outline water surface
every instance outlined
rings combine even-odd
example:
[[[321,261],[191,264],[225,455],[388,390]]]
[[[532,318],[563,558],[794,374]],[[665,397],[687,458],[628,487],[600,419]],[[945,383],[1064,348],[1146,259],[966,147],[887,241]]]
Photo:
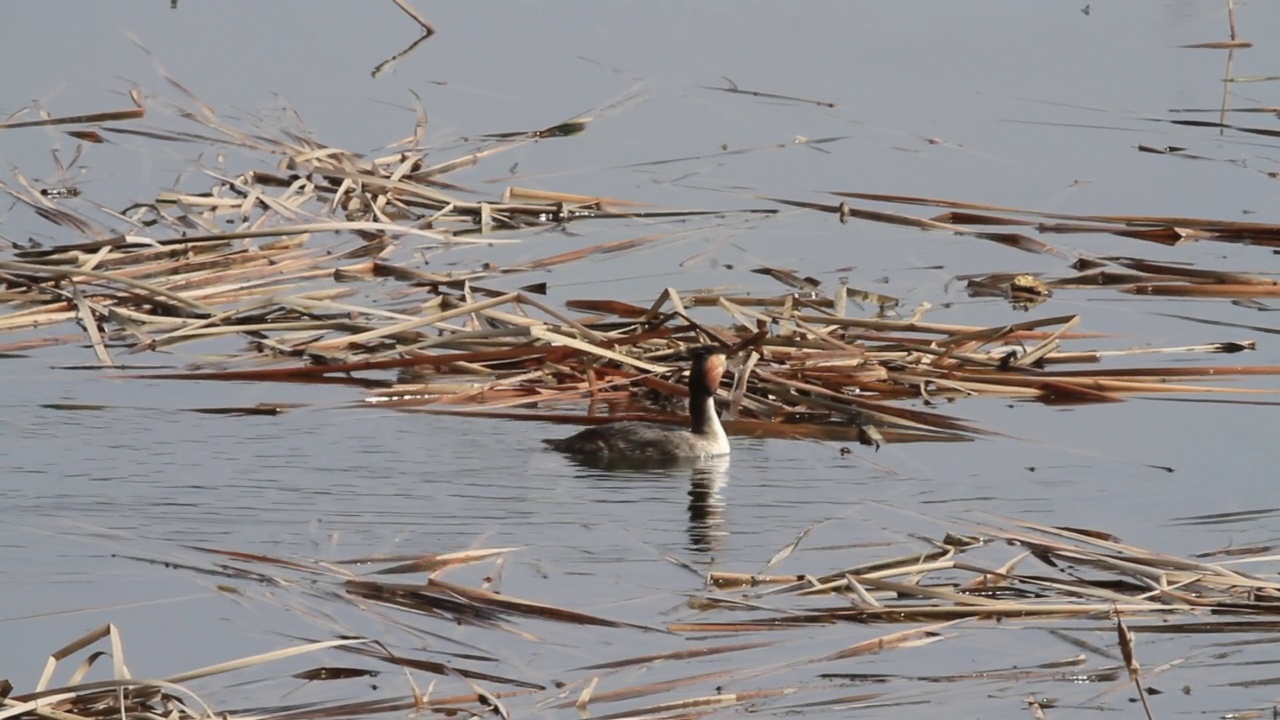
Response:
[[[669,557],[704,570],[756,571],[806,528],[816,528],[779,572],[819,572],[875,559],[916,531],[936,535],[999,515],[1105,530],[1173,555],[1273,540],[1277,531],[1269,513],[1230,523],[1188,524],[1178,518],[1272,507],[1273,406],[1144,399],[1096,407],[1059,408],[1002,399],[970,399],[942,408],[1003,435],[971,443],[854,448],[800,441],[737,439],[731,464],[701,486],[691,471],[608,473],[584,469],[541,449],[540,439],[570,431],[547,423],[449,418],[360,407],[357,388],[140,380],[58,367],[93,360],[83,344],[3,360],[0,547],[0,622],[17,651],[0,656],[0,677],[30,688],[46,653],[108,620],[125,630],[134,673],[155,675],[281,646],[283,633],[330,637],[334,630],[294,606],[230,598],[209,578],[124,557],[190,557],[182,545],[208,545],[283,556],[333,559],[382,553],[432,553],[478,546],[520,547],[505,564],[503,585],[511,594],[649,625],[696,615],[679,604],[703,582]],[[825,190],[915,194],[1064,212],[1267,218],[1274,215],[1274,142],[1153,122],[1175,108],[1214,108],[1221,100],[1224,53],[1177,48],[1225,36],[1223,3],[1203,1],[1105,4],[956,3],[811,3],[589,4],[510,3],[482,13],[463,3],[426,9],[440,33],[377,79],[370,70],[413,40],[418,30],[390,4],[78,4],[74,23],[47,4],[13,5],[0,33],[0,65],[24,68],[0,85],[0,110],[12,112],[36,98],[55,116],[123,107],[134,82],[157,104],[187,101],[157,73],[158,66],[229,118],[289,123],[293,110],[318,139],[370,153],[412,131],[411,90],[430,112],[429,140],[444,147],[474,133],[541,128],[628,97],[578,137],[532,143],[459,179],[497,194],[508,185],[611,196],[679,208],[775,208],[768,196],[834,202]],[[608,296],[648,305],[663,287],[783,291],[749,269],[766,264],[898,296],[906,313],[927,301],[930,321],[994,326],[1026,319],[999,299],[969,299],[953,276],[998,271],[1065,273],[1065,262],[974,240],[786,209],[775,217],[718,218],[649,249],[547,273],[551,301]],[[1190,324],[1157,312],[1269,327],[1268,316],[1221,301],[1139,301],[1102,291],[1064,294],[1033,314],[1080,313],[1104,350],[1259,337],[1260,349],[1241,363],[1280,364],[1270,333]],[[125,139],[89,150],[84,173],[71,178],[96,202],[115,209],[174,186],[196,187],[198,148]],[[1073,652],[986,627],[920,653],[888,654],[855,665],[858,672],[900,672],[1031,664]],[[1203,242],[1164,248],[1106,234],[1054,238],[1067,253],[1120,254],[1227,269],[1269,271],[1275,257],[1264,249]],[[670,648],[664,637],[639,643],[602,633],[598,647],[541,627],[554,642],[503,659],[545,679],[566,667]],[[637,228],[580,223],[571,234],[455,254],[444,263],[512,262],[637,234]],[[74,142],[54,129],[0,131],[0,157],[34,181],[57,182],[50,147],[69,157]],[[70,242],[63,232],[10,203],[0,209],[0,233],[14,241]],[[308,406],[276,417],[203,416],[189,408],[294,401]],[[1260,42],[1280,17],[1275,5],[1242,4],[1242,32]],[[976,711],[1019,710],[1017,685],[981,699],[950,688]],[[1273,49],[1263,43],[1237,56],[1236,75],[1269,73]],[[1187,146],[1212,160],[1193,162],[1137,152],[1138,143]],[[725,76],[745,88],[831,103],[835,106],[727,94]],[[1266,84],[1235,87],[1234,106],[1264,102]],[[1156,640],[1151,655],[1173,657],[1204,644]],[[870,634],[860,629],[838,639],[815,632],[794,641],[846,645]],[[204,166],[261,162],[232,153],[199,157]],[[256,702],[288,691],[276,686],[226,696]],[[102,410],[50,409],[55,403],[98,404]],[[147,358],[180,367],[198,356]],[[1275,388],[1275,380],[1254,377],[1241,385]],[[796,138],[839,138],[808,146]]]

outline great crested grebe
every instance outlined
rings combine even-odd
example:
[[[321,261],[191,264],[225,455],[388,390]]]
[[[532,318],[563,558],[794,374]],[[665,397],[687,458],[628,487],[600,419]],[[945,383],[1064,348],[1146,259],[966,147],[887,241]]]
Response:
[[[714,396],[726,366],[724,351],[714,348],[697,348],[691,351],[692,363],[688,378],[690,429],[681,429],[649,422],[623,421],[588,428],[567,438],[543,440],[552,448],[576,458],[595,461],[669,461],[724,456],[730,454],[730,445],[714,404]]]

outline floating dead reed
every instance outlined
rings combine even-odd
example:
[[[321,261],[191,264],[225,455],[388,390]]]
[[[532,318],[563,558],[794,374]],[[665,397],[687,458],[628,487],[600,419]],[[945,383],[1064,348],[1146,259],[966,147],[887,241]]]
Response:
[[[0,715],[14,719],[126,717],[307,719],[382,715],[416,710],[511,717],[574,707],[595,717],[623,718],[700,716],[722,710],[755,712],[909,706],[942,702],[959,688],[1001,688],[1103,709],[1125,701],[1112,696],[1136,685],[1144,696],[1167,672],[1215,664],[1222,643],[1172,656],[1162,637],[1219,635],[1233,648],[1269,642],[1280,616],[1280,582],[1274,581],[1274,547],[1233,548],[1220,563],[1137,548],[1105,532],[996,518],[991,523],[889,543],[889,547],[808,548],[811,527],[752,572],[708,571],[666,602],[667,611],[649,615],[624,602],[603,613],[524,598],[503,571],[532,551],[509,547],[487,547],[455,552],[318,560],[212,547],[173,548],[162,558],[116,556],[153,565],[158,572],[186,572],[216,579],[218,592],[240,605],[290,608],[315,622],[319,637],[283,638],[279,650],[157,678],[131,676],[120,631],[109,624],[53,652],[35,688],[0,691]],[[960,657],[990,656],[982,666],[947,669],[913,651],[936,644],[990,646],[993,632],[1033,632],[1046,638],[1035,650],[1001,666],[998,650],[962,649]],[[239,709],[210,705],[226,689],[268,680],[295,684],[287,704]],[[91,652],[65,680],[53,681],[60,664],[85,651]],[[310,699],[305,686],[346,687],[337,699]],[[350,626],[374,624],[379,641],[351,635]],[[89,679],[90,672],[111,658],[109,679]],[[1253,685],[1242,681],[1218,686],[1224,692]],[[1230,518],[1208,516],[1187,522],[1230,522]],[[648,580],[631,591],[652,594]],[[900,654],[914,659],[904,665],[890,660]],[[804,572],[776,573],[782,564]],[[375,693],[366,682],[382,675]],[[611,617],[631,606],[627,619]]]
[[[652,301],[640,304],[612,297],[547,301],[548,282],[520,277],[602,256],[630,252],[776,213],[775,208],[653,208],[634,201],[513,186],[490,198],[445,178],[533,141],[556,143],[637,99],[633,94],[596,111],[538,130],[490,134],[440,149],[423,145],[427,114],[419,108],[414,134],[373,157],[321,144],[302,129],[251,132],[229,123],[171,79],[195,106],[176,114],[198,130],[135,127],[144,114],[142,92],[130,94],[139,110],[63,118],[103,136],[126,134],[152,141],[238,149],[250,163],[273,160],[273,169],[253,168],[236,175],[206,169],[207,190],[165,191],[120,211],[109,211],[84,197],[45,192],[18,172],[0,191],[74,238],[49,247],[19,246],[0,261],[1,352],[24,352],[53,345],[85,345],[101,368],[127,369],[150,378],[348,384],[368,391],[364,404],[429,412],[586,423],[640,416],[679,422],[680,358],[687,347],[712,342],[737,355],[722,394],[730,433],[864,443],[967,440],[986,432],[936,408],[969,396],[1003,396],[1056,404],[1113,402],[1135,395],[1236,397],[1264,392],[1222,382],[1233,376],[1277,374],[1275,366],[1236,365],[1108,367],[1113,359],[1180,354],[1231,354],[1255,348],[1247,338],[1176,347],[1100,350],[1078,314],[993,326],[929,323],[922,309],[906,317],[896,298],[841,283],[837,288],[785,268],[750,268],[782,286],[776,294],[745,294],[729,289],[656,289]],[[1025,234],[971,229],[973,225],[1026,226],[1028,214],[1068,225],[1036,224],[1040,232],[1110,232],[1161,243],[1189,236],[1265,244],[1280,229],[1260,224],[1152,217],[1063,215],[907,196],[842,192],[839,206],[775,199],[775,203],[831,212],[844,222],[854,218],[979,237],[1021,249],[1068,256]],[[1081,274],[1054,279],[1019,273],[965,277],[971,291],[1031,307],[1063,289],[1113,287],[1137,295],[1254,298],[1277,294],[1275,279],[1126,258],[1076,258]],[[506,244],[544,242],[544,232],[602,222],[646,223],[647,232],[516,262],[485,259]],[[851,207],[847,200],[945,207],[949,214],[928,219]],[[180,369],[137,363],[140,353],[164,361],[200,344]],[[283,412],[289,406],[266,404],[253,408],[192,408],[202,412]],[[471,259],[442,269],[433,261],[462,251]],[[590,413],[557,411],[589,401]]]

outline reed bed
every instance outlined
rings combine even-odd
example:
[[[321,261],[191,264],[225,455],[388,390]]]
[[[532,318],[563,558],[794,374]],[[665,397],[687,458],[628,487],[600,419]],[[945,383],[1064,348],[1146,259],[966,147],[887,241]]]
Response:
[[[992,327],[931,323],[921,310],[905,316],[896,299],[841,283],[833,288],[784,268],[753,268],[779,286],[773,295],[662,287],[647,304],[606,297],[547,301],[545,281],[521,284],[521,276],[680,239],[722,223],[768,217],[781,204],[832,212],[845,222],[855,218],[971,235],[1036,252],[1063,253],[1024,234],[975,230],[968,226],[1028,224],[1020,210],[901,196],[836,193],[849,199],[945,206],[948,215],[926,218],[774,198],[771,207],[662,209],[622,199],[509,186],[493,198],[446,178],[530,142],[557,142],[583,132],[607,110],[541,128],[479,136],[440,149],[424,145],[427,116],[420,108],[412,135],[373,157],[325,145],[302,129],[248,130],[234,126],[171,79],[190,101],[175,113],[195,130],[134,127],[147,113],[142,92],[130,93],[137,109],[30,122],[88,124],[72,136],[90,144],[114,136],[237,150],[259,167],[233,175],[204,168],[207,191],[165,191],[117,212],[67,189],[38,187],[18,172],[0,191],[75,239],[51,247],[19,245],[0,264],[0,353],[74,344],[90,349],[96,362],[79,364],[171,380],[219,380],[347,384],[366,390],[364,405],[430,412],[588,423],[636,416],[679,422],[680,360],[688,346],[709,343],[729,348],[736,357],[722,399],[733,434],[852,442],[965,441],[987,432],[935,408],[966,397],[1007,397],[1050,403],[1114,402],[1131,396],[1252,395],[1268,391],[1223,384],[1230,377],[1277,374],[1275,365],[1132,366],[1137,356],[1230,354],[1255,349],[1252,339],[1122,350],[1092,349],[1080,315],[1061,315]],[[1277,281],[1251,274],[1218,272],[1124,258],[1076,258],[1081,274],[1047,281],[1029,273],[965,278],[973,294],[997,294],[1027,308],[1066,288],[1114,287],[1139,295],[1253,298],[1273,292]],[[1278,231],[1263,225],[1170,218],[1039,215],[1067,225],[1039,224],[1040,232],[1110,232],[1158,242],[1186,236],[1262,243]],[[507,264],[484,258],[505,244],[541,242],[541,234],[599,222],[646,226],[647,233]],[[201,353],[180,368],[137,362],[140,353],[166,364],[199,343]],[[267,404],[252,408],[198,408],[201,412],[283,413],[289,406]],[[464,248],[470,263],[436,263]],[[555,410],[587,401],[591,412]],[[676,219],[695,228],[670,229]]]
[[[701,578],[701,586],[673,592],[671,610],[611,617],[633,601],[604,612],[559,606],[521,596],[504,577],[529,551],[506,546],[452,552],[328,560],[271,556],[218,547],[186,547],[159,556],[116,556],[217,580],[216,590],[236,604],[303,611],[320,628],[318,637],[292,636],[278,650],[159,678],[133,678],[125,661],[123,637],[107,625],[53,652],[35,689],[0,693],[0,716],[14,719],[117,717],[335,718],[420,712],[515,717],[576,713],[597,718],[700,717],[731,712],[845,712],[856,709],[904,715],[947,702],[956,691],[984,688],[1010,714],[1019,704],[1051,711],[1058,704],[1101,711],[1120,709],[1132,687],[1145,700],[1168,674],[1193,677],[1227,655],[1222,648],[1268,642],[1280,622],[1280,583],[1274,579],[1274,547],[1233,548],[1199,557],[1176,557],[1132,546],[1104,532],[996,518],[993,522],[871,547],[804,549],[812,527],[750,572],[701,571],[673,556],[667,559]],[[981,669],[948,667],[938,644],[982,645],[1010,631],[1044,638],[1021,661],[1002,665],[997,651]],[[274,707],[211,707],[211,697],[251,682],[283,682],[290,700]],[[1174,655],[1158,638],[1223,636],[1224,640]],[[59,664],[90,651],[62,684],[54,684]],[[111,658],[110,679],[88,680],[96,661]],[[1260,679],[1215,685],[1238,689],[1268,684]],[[328,699],[313,697],[323,686],[343,689]],[[801,573],[778,573],[783,565],[809,568]],[[567,665],[582,655],[596,660]],[[1195,692],[1211,690],[1201,678]],[[350,631],[363,623],[368,636]]]

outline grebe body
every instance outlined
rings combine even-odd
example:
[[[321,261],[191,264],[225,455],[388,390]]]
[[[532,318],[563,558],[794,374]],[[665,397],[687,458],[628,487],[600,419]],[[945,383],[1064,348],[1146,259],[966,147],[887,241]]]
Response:
[[[689,430],[649,422],[625,421],[591,427],[567,438],[543,440],[551,448],[577,458],[593,461],[668,461],[726,456],[730,453],[730,445],[714,404],[714,395],[725,369],[725,354],[715,349],[698,349],[693,352],[688,384],[690,423]]]

